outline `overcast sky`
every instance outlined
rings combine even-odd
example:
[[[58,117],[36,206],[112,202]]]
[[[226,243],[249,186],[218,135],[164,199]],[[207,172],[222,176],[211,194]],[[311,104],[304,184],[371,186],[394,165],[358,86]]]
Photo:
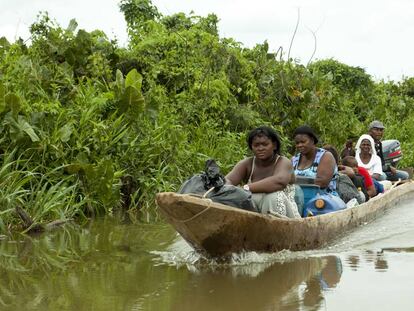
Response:
[[[231,37],[249,47],[267,40],[272,53],[282,46],[286,58],[299,15],[299,26],[291,50],[290,56],[298,59],[305,65],[313,53],[316,36],[316,52],[313,59],[333,58],[349,65],[362,67],[376,79],[399,80],[404,76],[414,78],[414,0],[350,0],[346,1],[332,0],[205,0],[153,0],[153,4],[166,16],[178,12],[193,13],[203,16],[213,12],[220,18],[219,27],[221,36]],[[67,26],[70,19],[75,18],[81,28],[88,30],[101,29],[111,38],[117,37],[124,46],[127,40],[125,22],[118,6],[118,0],[0,0],[0,37],[5,36],[11,41],[20,36],[24,39],[29,38],[28,27],[34,22],[39,11],[46,11],[63,26]]]

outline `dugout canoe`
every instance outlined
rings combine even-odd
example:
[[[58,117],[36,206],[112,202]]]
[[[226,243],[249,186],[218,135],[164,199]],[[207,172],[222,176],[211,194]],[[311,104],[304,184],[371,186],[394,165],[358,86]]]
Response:
[[[156,201],[164,217],[176,230],[195,250],[213,257],[226,256],[232,253],[238,253],[244,251],[275,252],[287,249],[293,251],[307,250],[319,248],[338,237],[348,230],[370,221],[386,210],[396,205],[402,200],[414,195],[414,183],[410,181],[396,187],[358,206],[340,211],[319,216],[299,219],[279,218],[268,215],[264,215],[235,208],[190,195],[167,192],[157,194]]]

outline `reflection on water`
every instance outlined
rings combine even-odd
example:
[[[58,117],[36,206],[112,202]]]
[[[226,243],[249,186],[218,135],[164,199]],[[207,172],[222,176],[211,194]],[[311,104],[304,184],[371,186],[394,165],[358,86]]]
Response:
[[[383,251],[379,251],[375,252],[370,250],[364,252],[360,254],[355,255],[355,254],[347,256],[347,260],[346,261],[348,265],[353,271],[357,271],[361,264],[361,256],[365,261],[367,267],[370,263],[378,272],[385,272],[388,268],[388,263],[386,259],[386,257]]]
[[[229,261],[221,263],[201,258],[188,247],[167,225],[135,225],[121,224],[105,218],[86,227],[68,226],[50,234],[37,237],[23,236],[19,239],[0,241],[0,310],[191,310],[261,310],[296,309],[300,306],[311,306],[318,308],[322,300],[324,290],[335,286],[340,279],[341,269],[340,258],[333,256],[302,258],[291,253],[267,254],[248,253],[236,255]],[[174,262],[174,252],[178,260]]]
[[[381,250],[384,252],[399,252],[397,253],[406,252],[410,252],[408,253],[414,252],[414,247],[388,247]]]
[[[171,266],[185,267],[191,274],[184,284],[180,284],[181,295],[172,299],[175,303],[170,306],[170,310],[295,310],[303,308],[307,310],[318,310],[323,304],[325,291],[336,287],[341,278],[342,270],[342,263],[340,258],[336,256],[309,256],[309,252],[294,252],[284,251],[272,254],[249,252],[235,255],[223,262],[219,262],[215,259],[205,258],[195,252],[181,239],[177,239],[171,246],[164,251],[151,252],[159,257],[153,259],[157,262],[163,262]]]
[[[359,256],[351,255],[349,257],[348,255],[347,261],[349,265],[352,269],[352,270],[356,271],[359,264]]]
[[[2,255],[0,259],[0,310],[125,310],[131,310],[139,304],[138,298],[154,292],[159,293],[167,285],[158,283],[165,277],[165,269],[154,269],[147,249],[161,249],[172,242],[173,232],[169,227],[156,225],[120,225],[109,219],[95,222],[87,227],[68,226],[53,233],[36,238],[24,237],[16,241],[0,241],[0,250]]]
[[[353,271],[357,271],[361,264],[360,262],[363,260],[365,261],[364,267],[371,265],[379,272],[385,272],[389,267],[389,265],[386,257],[387,253],[414,253],[414,247],[385,247],[378,251],[366,250],[356,255],[354,254],[346,256],[346,263]]]
[[[378,221],[360,228],[335,244],[321,250],[301,252],[284,251],[271,254],[250,253],[235,254],[225,261],[212,260],[201,256],[192,250],[169,226],[162,224],[135,224],[108,218],[99,220],[82,227],[70,225],[49,234],[36,237],[19,236],[12,239],[1,237],[0,242],[0,310],[234,310],[344,310],[353,309],[402,310],[411,307],[414,251],[414,209],[402,207]]]
[[[295,260],[291,262],[267,264],[251,264],[242,271],[239,266],[225,266],[212,270],[208,268],[199,268],[197,273],[191,274],[181,287],[181,292],[179,296],[174,298],[170,310],[274,310],[287,309],[296,310],[301,306],[310,306],[318,309],[323,299],[323,290],[336,285],[341,275],[341,270],[336,268],[341,267],[339,258],[330,255],[330,257],[301,259]]]
[[[324,304],[324,299],[325,291],[330,290],[336,287],[340,280],[342,273],[342,263],[340,258],[333,256],[329,256],[324,258],[326,263],[322,270],[315,276],[305,283],[306,285],[303,296],[303,306],[305,306],[307,310],[319,310]]]

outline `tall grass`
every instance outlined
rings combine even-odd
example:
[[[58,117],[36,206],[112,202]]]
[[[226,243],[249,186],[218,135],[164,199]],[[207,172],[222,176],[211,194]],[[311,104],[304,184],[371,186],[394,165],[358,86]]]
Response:
[[[72,175],[65,176],[61,174],[57,175],[56,171],[63,171],[64,167],[57,168],[45,174],[37,172],[35,168],[27,169],[28,164],[30,160],[22,160],[24,159],[13,160],[16,152],[13,152],[3,155],[2,164],[0,167],[0,233],[7,233],[14,229],[28,230],[32,227],[24,227],[21,220],[15,210],[19,206],[33,219],[33,225],[48,222],[52,220],[67,220],[76,217],[81,218],[85,218],[84,209],[86,202],[84,198],[79,194],[79,185]]]

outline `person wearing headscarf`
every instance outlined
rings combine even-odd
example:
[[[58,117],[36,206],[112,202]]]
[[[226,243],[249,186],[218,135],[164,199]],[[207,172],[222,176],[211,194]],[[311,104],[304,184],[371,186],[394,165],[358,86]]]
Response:
[[[376,180],[381,180],[383,175],[381,159],[376,152],[374,140],[370,135],[364,134],[359,137],[356,146],[356,155],[355,157],[357,161],[358,165],[368,170],[369,174]]]

